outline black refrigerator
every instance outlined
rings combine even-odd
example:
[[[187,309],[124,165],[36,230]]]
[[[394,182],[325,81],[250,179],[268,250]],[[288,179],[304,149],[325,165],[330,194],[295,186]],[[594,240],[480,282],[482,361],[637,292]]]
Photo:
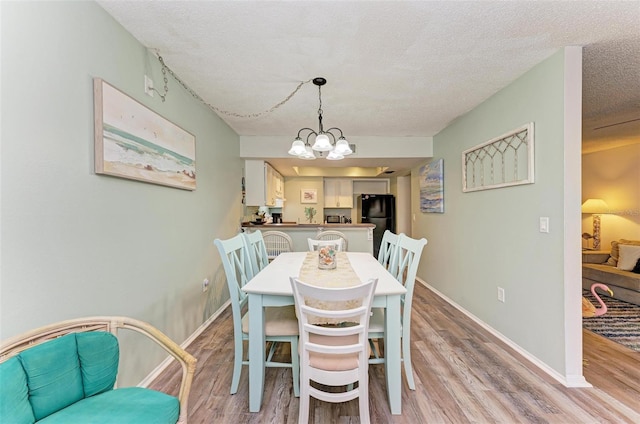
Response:
[[[358,209],[360,216],[358,222],[376,224],[373,233],[373,246],[374,256],[377,257],[385,230],[389,230],[395,233],[395,199],[393,195],[387,194],[362,194],[358,196]]]

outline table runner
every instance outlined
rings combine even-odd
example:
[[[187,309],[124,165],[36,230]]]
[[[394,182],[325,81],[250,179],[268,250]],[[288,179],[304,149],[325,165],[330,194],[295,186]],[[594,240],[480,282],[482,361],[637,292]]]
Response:
[[[353,269],[345,252],[337,252],[336,257],[336,268],[331,270],[318,269],[318,252],[307,252],[299,274],[299,280],[307,284],[327,288],[338,288],[358,286],[362,283]],[[343,301],[329,302],[313,300],[308,299],[306,305],[325,310],[349,309],[359,306],[362,302],[354,301]],[[311,324],[338,324],[344,322],[341,320],[316,317],[310,320]]]

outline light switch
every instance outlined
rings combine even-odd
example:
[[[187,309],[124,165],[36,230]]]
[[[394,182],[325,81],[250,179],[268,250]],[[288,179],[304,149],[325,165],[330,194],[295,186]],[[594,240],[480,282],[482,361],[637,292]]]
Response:
[[[540,217],[539,224],[539,231],[542,233],[549,233],[549,217]]]

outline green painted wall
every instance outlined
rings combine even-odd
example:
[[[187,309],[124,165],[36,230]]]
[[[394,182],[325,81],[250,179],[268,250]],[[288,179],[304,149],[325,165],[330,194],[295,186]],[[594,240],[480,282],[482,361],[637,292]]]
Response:
[[[226,238],[236,233],[242,213],[240,184],[243,164],[239,157],[239,138],[224,122],[170,79],[166,103],[143,94],[144,74],[151,75],[157,88],[163,85],[158,60],[94,2],[1,2],[2,58],[1,247],[0,338],[4,339],[27,330],[64,319],[93,315],[126,315],[152,323],[180,344],[229,298],[225,282],[220,273],[220,258],[212,243],[215,237]],[[98,76],[196,136],[197,189],[193,192],[94,174],[92,78]],[[167,355],[162,351],[128,338],[120,384],[137,384]],[[205,277],[213,280],[213,286],[204,294],[201,287]]]
[[[429,284],[560,374],[565,375],[565,303],[563,266],[565,242],[563,233],[565,176],[564,131],[564,52],[560,51],[541,63],[473,110],[455,121],[434,138],[434,158],[444,158],[445,214],[423,213],[419,212],[419,192],[418,167],[412,171],[412,210],[417,215],[413,227],[413,236],[425,236],[429,242],[424,251],[418,275]],[[462,192],[461,152],[505,133],[529,122],[535,122],[535,184],[467,193]],[[550,218],[550,234],[539,233],[538,223],[541,216]],[[506,289],[506,303],[497,301],[497,286]],[[580,152],[576,151],[574,160],[579,161]],[[579,248],[576,240],[576,255]]]

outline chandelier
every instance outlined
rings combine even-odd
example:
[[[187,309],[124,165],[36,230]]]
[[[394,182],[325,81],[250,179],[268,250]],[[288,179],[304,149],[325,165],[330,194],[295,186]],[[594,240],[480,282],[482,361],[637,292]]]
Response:
[[[323,110],[322,110],[321,87],[326,84],[326,79],[321,77],[315,77],[312,82],[318,86],[319,96],[319,104],[318,113],[319,129],[317,132],[310,128],[303,128],[298,131],[298,135],[293,142],[288,154],[292,155],[305,160],[312,160],[316,159],[315,152],[319,152],[321,157],[325,152],[329,152],[326,157],[327,160],[340,160],[353,153],[348,142],[343,135],[342,130],[336,127],[329,128],[328,130],[323,130],[322,116]],[[313,146],[310,145],[309,140],[312,135],[315,137]],[[307,131],[305,142],[300,136]],[[332,132],[339,132],[338,138]]]

